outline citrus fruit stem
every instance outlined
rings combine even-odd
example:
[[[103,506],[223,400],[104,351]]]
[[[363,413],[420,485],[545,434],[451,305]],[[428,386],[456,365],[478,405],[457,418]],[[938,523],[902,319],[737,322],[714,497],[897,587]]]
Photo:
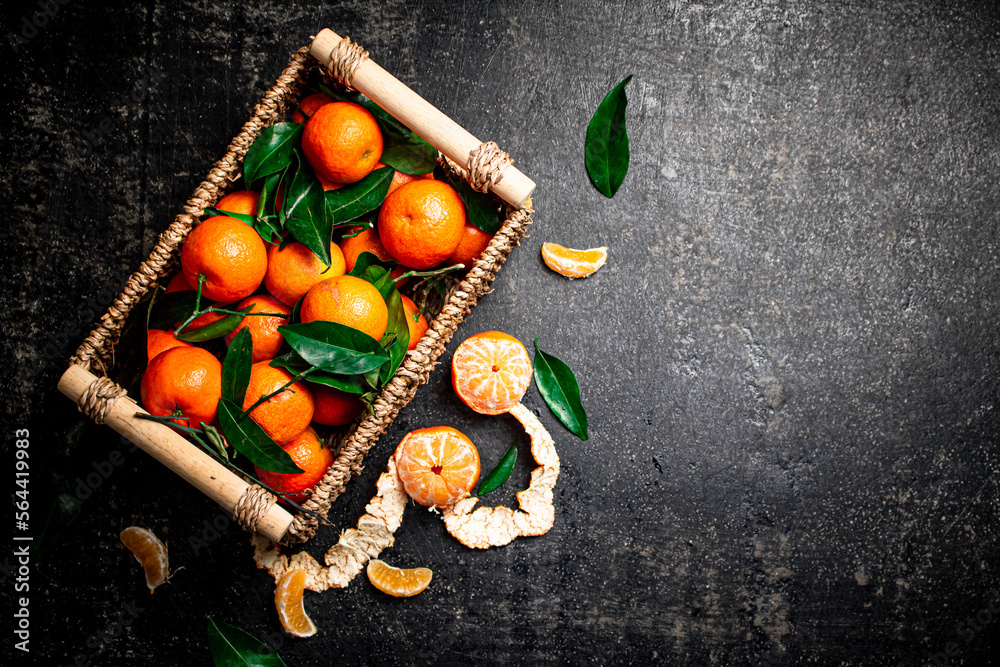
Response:
[[[243,411],[239,418],[241,420],[246,417],[259,406],[274,397],[280,394],[298,381],[303,379],[311,373],[316,370],[316,367],[311,367],[302,371],[296,375],[284,385],[278,389],[268,394],[262,396],[248,409]]]

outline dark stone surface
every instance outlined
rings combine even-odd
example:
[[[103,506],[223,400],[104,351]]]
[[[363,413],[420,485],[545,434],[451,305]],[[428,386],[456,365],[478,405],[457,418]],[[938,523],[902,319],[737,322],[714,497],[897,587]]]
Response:
[[[576,664],[984,664],[1000,643],[998,437],[1000,349],[1000,15],[993,3],[566,3],[406,4],[393,0],[376,3],[226,3],[111,5],[69,2],[28,40],[4,47],[2,197],[8,204],[2,239],[4,460],[12,471],[14,428],[30,427],[32,462],[58,451],[79,415],[53,388],[68,356],[226,145],[294,50],[324,24],[357,38],[386,67],[476,135],[498,140],[538,182],[536,225],[456,338],[497,327],[562,356],[581,377],[593,435],[581,443],[559,427],[532,388],[526,400],[555,434],[562,461],[555,528],[547,535],[486,552],[470,552],[447,535],[436,516],[411,509],[386,559],[397,565],[433,567],[436,580],[425,594],[409,600],[388,599],[365,582],[306,598],[320,636],[280,642],[286,664]],[[94,493],[56,551],[32,565],[32,663],[65,664],[84,653],[96,664],[209,664],[204,630],[208,616],[279,638],[270,578],[254,568],[244,534],[233,527],[197,555],[188,542],[219,509],[142,452],[125,452],[124,462]],[[318,556],[358,516],[391,449],[408,429],[447,422],[467,432],[491,463],[516,431],[510,418],[478,418],[456,401],[442,367],[370,455],[367,468],[336,507],[313,552]],[[591,113],[607,90],[630,71],[631,170],[620,193],[608,201],[590,186],[583,167],[583,136]],[[169,541],[176,577],[151,598],[116,533],[129,524],[147,525]],[[587,281],[567,281],[544,268],[538,250],[548,239],[574,247],[610,246],[610,264]],[[110,430],[87,428],[74,454],[80,476],[121,446]],[[4,8],[3,32],[21,30],[36,8],[27,4]],[[112,637],[116,615],[133,602],[142,608],[121,637]],[[528,477],[522,464],[497,499],[509,503]],[[33,522],[42,522],[42,479],[34,479]],[[12,652],[11,616],[5,614],[5,654]],[[87,639],[111,629],[100,647]]]

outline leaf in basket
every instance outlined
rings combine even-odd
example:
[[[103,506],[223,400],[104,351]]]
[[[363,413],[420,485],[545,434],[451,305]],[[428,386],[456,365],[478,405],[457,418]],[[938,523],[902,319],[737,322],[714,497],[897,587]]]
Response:
[[[288,168],[265,177],[258,200],[256,230],[268,243],[274,243],[276,237],[280,237],[280,233],[282,229],[282,221],[276,209],[277,195],[283,179],[287,175]]]
[[[494,468],[483,478],[479,485],[477,495],[482,496],[487,494],[503,485],[509,478],[513,470],[517,457],[517,453],[516,438],[510,442],[510,443],[504,455]]]
[[[243,328],[234,337],[230,344],[222,365],[222,397],[242,406],[249,383],[253,359],[253,343],[250,328]]]
[[[373,171],[360,181],[325,193],[326,209],[329,217],[334,225],[343,225],[379,207],[386,197],[394,175],[393,169],[389,167],[382,167]]]
[[[588,440],[588,429],[587,416],[581,401],[579,385],[571,369],[561,360],[540,350],[536,337],[534,344],[536,354],[534,360],[534,379],[541,395],[552,412],[568,429],[582,440]]]
[[[453,187],[459,195],[465,205],[468,222],[488,234],[495,234],[501,227],[499,208],[495,202],[487,195],[473,189],[468,183],[453,176],[449,171],[438,165],[434,171],[435,179],[444,181]]]
[[[304,123],[278,122],[263,131],[248,150],[244,159],[244,179],[248,188],[258,179],[281,171],[292,163],[294,149],[299,145],[304,127]]]
[[[252,305],[236,311],[241,314],[229,314],[222,318],[216,321],[196,329],[186,329],[175,335],[178,340],[194,343],[200,343],[217,338],[221,338],[235,329],[243,319],[244,315],[252,310]]]
[[[118,341],[115,347],[115,381],[134,396],[144,369],[148,361],[147,340],[148,325],[153,307],[160,293],[160,289],[150,289],[133,307],[123,327]]]
[[[388,261],[382,260],[372,253],[364,251],[357,258],[354,266],[348,275],[357,277],[361,277],[370,267],[375,266],[385,268],[387,271],[392,269],[397,263],[394,261]]]
[[[297,473],[304,472],[294,462],[286,451],[276,444],[256,422],[248,415],[244,415],[242,409],[236,404],[224,398],[220,398],[218,404],[218,418],[224,434],[235,450],[244,455],[255,465],[265,470],[281,473]]]
[[[187,320],[195,311],[197,295],[193,289],[162,294],[158,299],[149,322],[149,328],[168,330]]]
[[[278,331],[284,336],[285,340],[305,361],[323,371],[345,375],[362,374],[379,368],[388,360],[388,356],[377,341],[363,332],[336,322],[324,321],[317,321],[308,323],[279,326]]]
[[[283,204],[283,210],[285,217],[285,226],[296,240],[302,243],[308,248],[326,265],[331,264],[330,247],[332,234],[331,217],[325,208],[323,187],[300,152],[296,150],[295,154],[299,165],[287,188]]]
[[[383,347],[389,355],[389,363],[382,368],[379,375],[379,379],[383,385],[394,375],[406,354],[409,343],[409,326],[407,322],[401,296],[387,268],[373,263],[359,274],[361,278],[369,282],[378,289],[388,308],[389,317],[386,331],[381,341]]]
[[[321,370],[315,370],[310,372],[306,380],[314,383],[332,387],[351,394],[363,394],[367,387],[362,375],[349,375],[329,373]],[[296,375],[313,367],[294,351],[290,351],[273,359],[269,364],[274,367],[282,368]]]
[[[590,122],[586,135],[585,152],[586,167],[591,180],[597,189],[608,198],[612,198],[623,182],[627,173],[629,164],[629,140],[626,127],[625,114],[627,103],[625,88],[634,75],[629,75],[609,92],[599,106]]]
[[[411,175],[422,175],[432,172],[436,163],[438,151],[414,132],[370,99],[358,92],[346,93],[335,90],[321,83],[320,90],[333,100],[350,102],[361,105],[373,115],[378,123],[382,132],[384,143],[381,161],[399,171]]]
[[[254,227],[256,220],[254,216],[227,211],[213,207],[207,207],[204,211],[205,216],[219,216],[230,217],[245,223],[249,226]]]
[[[221,622],[217,622],[210,618],[208,622],[208,644],[215,667],[287,667],[279,655],[269,646],[237,627]]]

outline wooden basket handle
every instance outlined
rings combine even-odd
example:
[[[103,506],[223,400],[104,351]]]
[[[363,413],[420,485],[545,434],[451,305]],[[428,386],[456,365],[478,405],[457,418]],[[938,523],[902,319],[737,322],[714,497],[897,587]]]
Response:
[[[373,61],[365,57],[353,71],[350,85],[368,97],[462,168],[468,168],[470,157],[483,143]],[[489,189],[516,208],[521,208],[534,190],[536,183],[510,164],[504,171],[502,178]],[[343,38],[329,29],[322,29],[311,44],[311,54],[323,65],[329,67],[334,53],[341,44]]]
[[[103,421],[211,498],[231,514],[239,504],[246,508],[247,503],[259,502],[257,493],[248,493],[250,485],[166,425],[135,417],[136,412],[146,412],[126,395],[104,404],[101,414]],[[271,504],[263,514],[256,517],[253,530],[274,542],[280,541],[293,521],[292,515],[276,504]],[[73,363],[60,379],[58,387],[61,392],[78,403],[100,378],[80,366]],[[266,506],[266,502],[255,508],[259,515]]]

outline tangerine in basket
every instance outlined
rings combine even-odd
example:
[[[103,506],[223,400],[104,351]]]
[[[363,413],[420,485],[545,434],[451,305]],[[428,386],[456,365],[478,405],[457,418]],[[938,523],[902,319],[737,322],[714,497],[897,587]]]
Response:
[[[400,187],[385,198],[380,211],[378,221],[378,236],[389,254],[401,263],[418,270],[430,269],[447,259],[459,245],[467,221],[464,204],[456,191],[448,184],[435,180],[414,180]]]
[[[244,317],[234,330],[225,336],[227,345],[231,344],[237,333],[244,328],[249,329],[252,339],[252,356],[253,362],[272,359],[279,351],[284,339],[277,327],[290,323],[291,308],[272,296],[264,295],[254,295],[237,304],[234,310],[240,310],[252,305],[251,313],[281,313],[286,317],[272,316],[259,316],[249,315]]]
[[[466,223],[459,244],[453,253],[444,263],[449,266],[456,264],[464,264],[466,272],[472,268],[475,262],[483,253],[493,239],[493,235],[483,231],[474,225]]]
[[[202,287],[202,295],[209,300],[228,303],[245,298],[253,293],[262,282],[267,268],[267,256],[264,242],[253,228],[236,219],[224,216],[216,216],[203,221],[190,232],[181,249],[181,267],[187,282],[197,290],[200,273],[206,277]]]
[[[343,252],[346,265],[346,272],[353,270],[359,256],[364,252],[368,252],[385,262],[396,262],[395,258],[387,252],[375,229],[370,227],[363,228],[359,227],[352,227],[348,231],[346,236],[341,240],[341,248]],[[408,267],[400,265],[390,269],[390,276],[394,279],[398,278],[405,273],[412,270]],[[401,281],[398,286],[406,282]]]
[[[171,420],[179,425],[197,428],[201,422],[210,423],[216,419],[218,401],[221,397],[221,383],[222,365],[214,355],[204,349],[192,346],[179,346],[162,352],[150,361],[142,378],[140,389],[143,407],[151,414],[157,416],[175,416],[179,411],[181,418]]]
[[[289,569],[277,582],[275,594],[275,605],[281,625],[288,634],[294,637],[304,638],[315,635],[318,630],[305,611],[303,600],[306,575],[305,569]]]
[[[241,191],[235,191],[226,195],[216,204],[215,208],[221,211],[252,216],[256,216],[259,197],[259,193],[254,191],[246,190]]]
[[[518,403],[530,384],[532,377],[532,364],[526,348],[518,339],[498,331],[488,331],[469,337],[459,345],[452,358],[452,379],[454,390],[466,405],[480,414],[494,415],[506,413]]]
[[[380,591],[395,597],[408,597],[416,595],[425,590],[431,581],[433,574],[429,568],[415,568],[403,569],[391,566],[378,559],[372,559],[366,569],[366,573],[370,582]]]
[[[187,281],[182,271],[178,271],[170,280],[165,289],[165,293],[193,290],[192,286]]]
[[[387,195],[390,194],[401,186],[415,180],[434,180],[433,173],[429,173],[421,175],[415,175],[407,174],[398,170],[394,170],[394,174],[388,190]],[[389,166],[379,161],[373,170],[387,166]]]
[[[320,107],[306,123],[302,138],[302,149],[306,158],[317,173],[327,180],[340,184],[354,183],[368,175],[379,161],[383,151],[383,139],[377,123],[372,114],[359,105],[348,102],[333,102]]]
[[[414,302],[407,296],[401,295],[405,316],[409,331],[409,341],[408,350],[415,349],[419,341],[426,332],[428,328],[428,324],[426,319]]]
[[[322,93],[314,93],[305,97],[298,103],[298,107],[294,112],[292,118],[292,122],[297,123],[301,123],[307,120],[307,115],[310,119],[319,108],[333,101]]]
[[[363,403],[357,396],[329,386],[314,383],[310,385],[313,393],[315,405],[313,421],[320,424],[331,426],[342,426],[354,421],[362,411],[364,407]]]
[[[332,452],[326,448],[313,427],[307,427],[304,431],[282,447],[289,454],[293,461],[304,472],[291,474],[273,472],[255,466],[257,479],[278,492],[293,494],[292,499],[299,504],[306,499],[304,491],[313,487],[324,475],[334,459]]]
[[[425,506],[442,508],[450,506],[469,495],[478,480],[480,472],[480,459],[477,449],[468,437],[452,427],[439,426],[415,430],[406,435],[400,443],[394,455],[399,477],[407,494],[416,502]]]
[[[168,579],[168,555],[166,546],[149,530],[135,526],[131,526],[120,532],[120,539],[124,546],[129,549],[143,568],[147,586],[152,594],[156,588]]]
[[[301,242],[293,242],[282,248],[278,245],[272,245],[267,249],[268,262],[264,282],[266,289],[274,296],[288,306],[294,306],[311,287],[323,280],[345,274],[348,270],[342,249],[334,243],[330,244],[331,265],[327,265]]]
[[[388,323],[388,308],[380,292],[370,283],[358,277],[347,275],[343,275],[319,282],[308,291],[303,299],[300,310],[301,322],[306,323],[316,321],[333,321],[362,331],[376,340],[380,340],[385,333]]]
[[[173,330],[148,329],[147,334],[147,362],[153,359],[162,352],[177,347],[193,347],[190,343],[176,339]]]
[[[279,445],[290,442],[308,427],[312,419],[314,411],[314,400],[311,392],[304,382],[299,381],[292,384],[257,407],[250,413],[250,417]],[[270,366],[268,360],[252,364],[250,379],[242,408],[246,411],[262,397],[277,391],[286,385],[293,379],[292,375],[283,369]]]

